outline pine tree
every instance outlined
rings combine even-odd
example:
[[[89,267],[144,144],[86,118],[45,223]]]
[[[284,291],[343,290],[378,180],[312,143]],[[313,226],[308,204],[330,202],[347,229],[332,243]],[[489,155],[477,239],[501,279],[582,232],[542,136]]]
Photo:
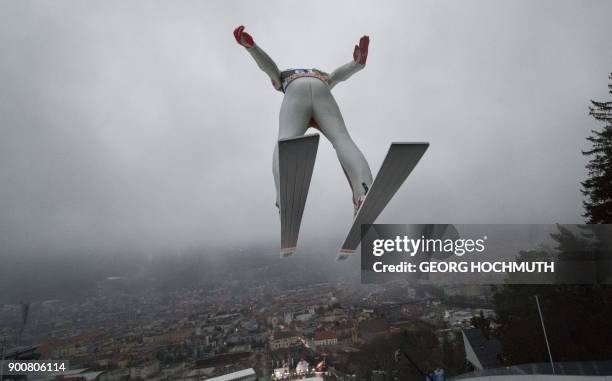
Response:
[[[612,358],[612,332],[609,328],[612,317],[612,288],[607,285],[581,285],[507,284],[498,288],[494,298],[497,326],[494,333],[501,341],[509,363],[514,364],[546,361],[548,356],[539,322],[539,315],[532,297],[536,294],[540,297],[555,361],[599,360]],[[612,223],[612,101],[605,102],[591,101],[589,115],[605,124],[601,131],[592,130],[592,136],[587,138],[592,145],[591,150],[582,153],[590,159],[587,165],[588,179],[582,182],[582,193],[586,196],[584,216],[589,224]],[[584,237],[558,225],[559,232],[551,236],[557,243],[554,255],[564,260],[591,259],[595,249],[586,243]],[[518,258],[527,257],[533,260],[550,260],[550,253],[544,250],[523,253]],[[589,237],[599,237],[598,242],[606,242],[602,234],[587,229],[583,232]],[[612,95],[612,76],[611,72],[609,88]]]
[[[586,139],[593,145],[591,149],[587,151],[583,151],[583,155],[589,157],[589,162],[586,167],[588,172],[588,178],[581,183],[582,187],[582,193],[586,196],[586,200],[583,202],[585,210],[584,216],[588,223],[612,223],[612,101],[603,102],[591,100],[590,110],[589,114],[599,121],[605,123],[601,131],[592,130],[592,135]],[[608,86],[612,95],[612,72],[609,76],[610,83]]]

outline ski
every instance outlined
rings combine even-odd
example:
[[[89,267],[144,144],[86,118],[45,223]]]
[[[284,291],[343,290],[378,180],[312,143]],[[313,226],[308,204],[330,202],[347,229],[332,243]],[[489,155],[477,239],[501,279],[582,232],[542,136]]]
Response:
[[[417,164],[429,146],[429,143],[392,143],[380,169],[371,186],[362,205],[354,219],[352,226],[341,248],[338,252],[337,260],[342,260],[346,259],[355,252],[360,243],[361,235],[361,224],[372,224],[380,214]]]
[[[278,145],[279,152],[280,202],[279,206],[281,223],[281,242],[280,257],[286,257],[292,255],[296,248],[302,218],[313,170],[319,141],[319,135],[315,134],[294,138],[279,140]]]

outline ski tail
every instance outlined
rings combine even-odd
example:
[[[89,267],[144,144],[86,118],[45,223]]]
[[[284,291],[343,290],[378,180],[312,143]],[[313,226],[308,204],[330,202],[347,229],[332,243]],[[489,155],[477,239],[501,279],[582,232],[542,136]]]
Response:
[[[361,236],[361,225],[368,224],[373,224],[377,218],[410,174],[426,151],[429,147],[429,143],[392,143],[379,171],[376,176],[362,205],[354,219],[353,224],[341,248],[338,252],[338,260],[346,259],[353,254],[359,245]]]
[[[281,243],[280,256],[285,257],[290,256],[295,252],[302,218],[316,157],[319,140],[319,134],[314,134],[295,138],[278,140],[279,156],[280,194]]]

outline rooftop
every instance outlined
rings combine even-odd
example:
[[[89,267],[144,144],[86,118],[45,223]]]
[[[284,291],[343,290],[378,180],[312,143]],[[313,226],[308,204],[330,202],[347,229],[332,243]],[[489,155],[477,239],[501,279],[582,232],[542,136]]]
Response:
[[[278,331],[273,333],[273,339],[281,339],[293,337],[298,336],[294,331]]]
[[[317,341],[335,339],[337,338],[336,333],[333,331],[316,331],[314,335],[314,340]]]
[[[486,338],[482,331],[476,328],[463,330],[464,339],[468,343],[464,343],[465,347],[467,360],[471,362],[476,368],[484,368],[484,369],[502,366],[500,356],[502,352],[501,344],[498,340]],[[475,358],[471,357],[472,353]]]
[[[255,376],[255,372],[253,368],[247,368],[249,369],[244,369],[239,371],[227,374],[220,376],[207,379],[207,381],[229,381],[248,376],[252,375]]]

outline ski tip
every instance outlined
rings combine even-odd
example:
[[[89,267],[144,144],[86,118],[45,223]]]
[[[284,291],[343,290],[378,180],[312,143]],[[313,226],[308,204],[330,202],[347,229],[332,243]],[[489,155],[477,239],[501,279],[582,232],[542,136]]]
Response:
[[[296,247],[288,247],[286,248],[281,248],[280,251],[280,257],[282,258],[291,256],[295,251],[296,249]]]
[[[343,261],[348,259],[356,251],[352,249],[340,249],[337,254],[337,256],[336,260],[339,261]]]

